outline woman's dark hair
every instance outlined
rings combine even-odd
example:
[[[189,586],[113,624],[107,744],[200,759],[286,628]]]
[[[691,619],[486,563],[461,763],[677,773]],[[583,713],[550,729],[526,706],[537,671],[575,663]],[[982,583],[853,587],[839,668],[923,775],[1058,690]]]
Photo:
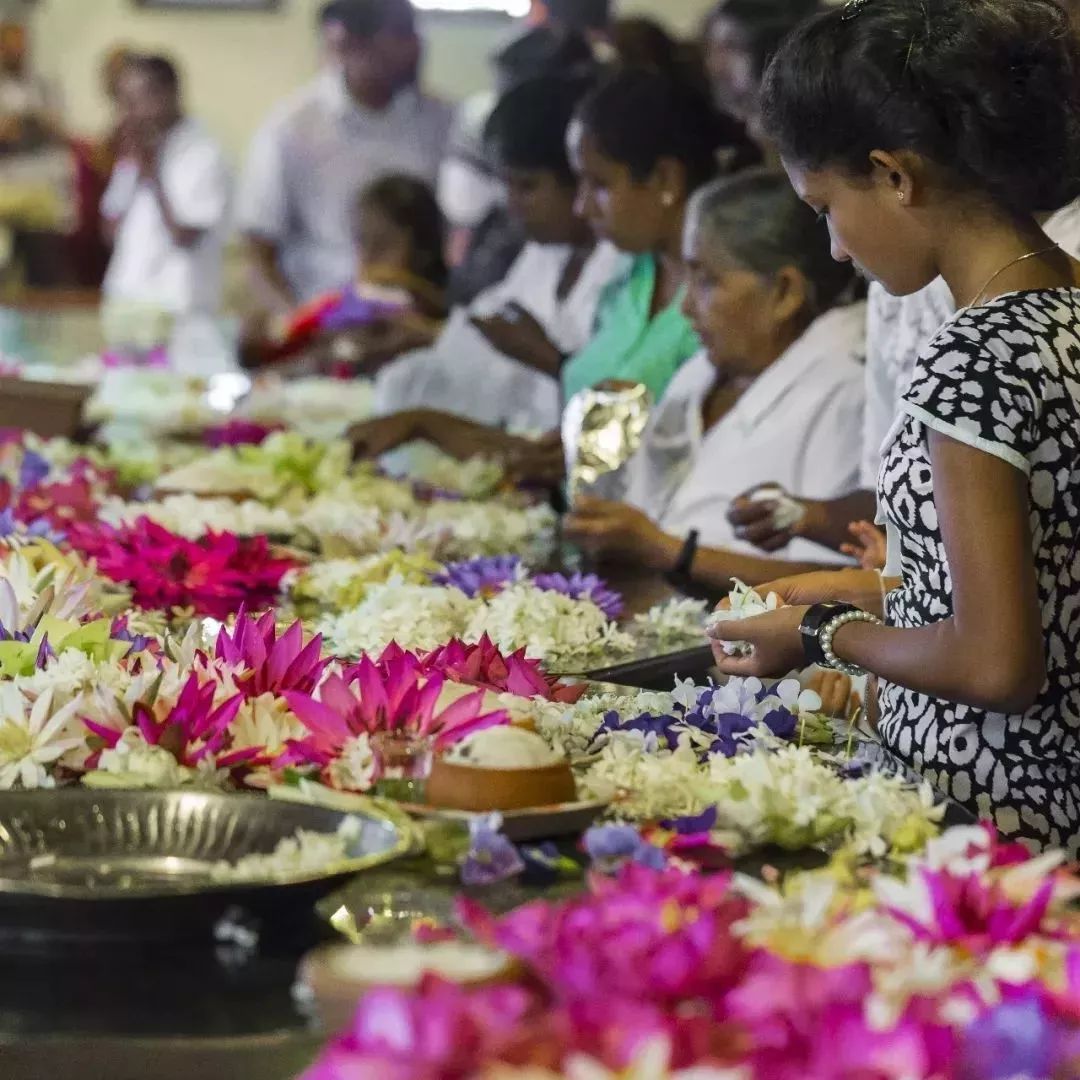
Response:
[[[444,221],[433,191],[426,183],[408,175],[390,174],[378,179],[366,187],[359,196],[358,205],[361,209],[373,209],[382,214],[396,226],[409,233],[411,252],[409,271],[418,277],[441,288],[446,286],[448,275],[444,254]]]
[[[795,266],[811,284],[815,309],[819,312],[829,309],[854,281],[853,265],[833,260],[827,227],[807,205],[800,200],[783,171],[757,167],[709,184],[695,195],[688,208],[687,229],[695,235],[700,251],[719,250],[744,268],[771,279],[786,267]]]
[[[703,37],[707,36],[716,22],[720,20],[729,21],[738,27],[743,47],[753,61],[755,75],[760,78],[772,57],[791,30],[821,10],[821,0],[719,0],[704,20]]]
[[[549,76],[525,81],[503,94],[487,122],[484,135],[488,154],[504,167],[553,172],[569,186],[575,182],[567,151],[567,132],[579,103],[595,83],[590,77]]]
[[[495,69],[497,85],[504,91],[524,81],[545,76],[583,74],[592,71],[596,66],[592,48],[580,32],[560,28],[538,27],[525,32],[493,55],[492,60]]]
[[[616,20],[611,26],[611,45],[614,51],[614,66],[621,68],[639,68],[664,73],[692,85],[707,95],[709,88],[700,52],[693,44],[680,41],[670,35],[661,24],[652,18],[636,16]]]
[[[610,20],[611,0],[545,0],[545,6],[550,19],[570,28],[585,31],[596,31],[603,30]]]
[[[685,170],[690,191],[723,173],[728,173],[760,161],[760,152],[737,120],[718,111],[703,92],[684,81],[659,72],[629,68],[614,75],[583,100],[576,116],[605,157],[627,166],[636,182],[650,178],[659,162],[667,158],[680,162]]]
[[[803,24],[786,40],[768,69],[763,90],[763,119],[784,157],[807,168],[840,167],[855,175],[868,175],[872,150],[916,152],[940,171],[941,181],[962,189],[982,190],[1011,213],[1023,215],[1060,208],[1080,193],[1080,56],[1066,14],[1050,0],[856,0]]]

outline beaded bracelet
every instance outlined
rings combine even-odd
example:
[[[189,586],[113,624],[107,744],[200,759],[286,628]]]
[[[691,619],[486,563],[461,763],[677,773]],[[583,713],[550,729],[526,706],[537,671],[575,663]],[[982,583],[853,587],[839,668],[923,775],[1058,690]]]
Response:
[[[866,670],[837,658],[832,646],[834,636],[841,627],[849,623],[859,621],[882,626],[884,621],[871,613],[858,609],[849,609],[822,626],[819,632],[819,640],[827,667],[837,670],[854,678],[862,677],[869,674]]]

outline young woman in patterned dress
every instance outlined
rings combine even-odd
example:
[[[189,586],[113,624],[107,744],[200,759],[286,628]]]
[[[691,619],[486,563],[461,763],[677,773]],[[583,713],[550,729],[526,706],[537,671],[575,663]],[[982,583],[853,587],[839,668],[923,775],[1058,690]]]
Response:
[[[906,296],[942,274],[961,308],[921,353],[911,387],[903,396],[882,462],[877,492],[891,550],[885,577],[860,571],[812,575],[773,584],[792,607],[719,628],[717,638],[750,641],[754,652],[742,660],[717,652],[720,666],[730,674],[778,674],[813,660],[878,676],[881,738],[944,792],[1029,846],[1080,849],[1080,265],[1052,243],[1036,223],[1037,214],[1067,203],[1080,193],[1080,65],[1075,38],[1060,8],[1050,0],[855,0],[798,28],[770,67],[764,93],[765,116],[797,191],[828,222],[836,258],[850,259],[894,294]]]

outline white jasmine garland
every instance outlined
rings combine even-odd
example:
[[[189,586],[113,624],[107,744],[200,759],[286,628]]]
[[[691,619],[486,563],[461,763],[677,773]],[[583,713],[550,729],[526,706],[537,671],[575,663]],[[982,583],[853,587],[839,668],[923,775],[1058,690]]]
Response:
[[[140,503],[127,503],[115,498],[104,500],[99,511],[101,520],[112,525],[130,524],[144,516],[172,532],[194,541],[209,532],[228,532],[247,537],[260,535],[291,536],[297,527],[294,515],[281,508],[271,508],[255,500],[236,501],[224,498],[203,498],[188,494],[171,495],[159,501]]]
[[[691,598],[677,597],[655,606],[646,613],[634,616],[634,632],[636,637],[668,651],[706,644],[705,625],[708,604]]]
[[[357,379],[346,381],[325,377],[309,377],[285,381],[270,377],[258,380],[241,407],[240,414],[252,420],[265,423],[284,423],[310,438],[323,439],[342,436],[350,425],[371,416],[374,397],[373,386],[369,380]]]
[[[323,618],[316,623],[317,632],[322,633],[329,649],[342,656],[355,657],[363,653],[380,654],[392,640],[405,649],[430,651],[463,634],[475,612],[483,606],[482,601],[470,599],[457,589],[404,583],[399,577],[384,584],[372,586],[363,602],[351,611]]]
[[[530,701],[528,712],[539,733],[556,749],[571,757],[581,756],[587,753],[598,728],[609,713],[616,712],[622,720],[628,720],[647,712],[656,715],[664,715],[671,712],[673,695],[669,693],[627,690],[587,694],[576,703],[570,706],[556,702]]]
[[[444,528],[447,532],[447,538],[434,555],[447,561],[494,555],[521,555],[528,563],[541,564],[552,549],[557,516],[549,506],[541,505],[522,507],[498,501],[472,502],[435,501],[427,509],[424,517],[429,526]]]
[[[591,600],[570,598],[557,592],[542,590],[528,583],[518,583],[509,587],[480,606],[465,629],[465,640],[477,642],[486,633],[503,652],[512,652],[525,647],[529,657],[557,665],[593,663],[633,651],[636,644],[633,638],[620,630]]]
[[[350,856],[350,849],[362,833],[362,822],[351,815],[343,820],[335,833],[327,834],[298,830],[295,836],[283,839],[271,854],[254,854],[246,856],[235,863],[219,862],[212,869],[212,876],[217,881],[264,881],[283,880],[332,872],[335,866],[346,862]]]

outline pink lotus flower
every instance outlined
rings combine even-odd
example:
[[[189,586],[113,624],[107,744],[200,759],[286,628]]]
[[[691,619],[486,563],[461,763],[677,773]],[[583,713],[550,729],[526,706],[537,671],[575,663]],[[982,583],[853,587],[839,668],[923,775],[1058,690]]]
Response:
[[[236,678],[236,683],[245,698],[252,699],[268,693],[278,695],[291,691],[309,695],[314,693],[331,658],[321,659],[322,638],[318,635],[304,646],[302,624],[297,620],[278,638],[274,611],[268,611],[257,619],[242,608],[231,631],[225,627],[220,631],[216,642],[215,655],[219,661],[244,672]]]
[[[371,990],[360,1003],[350,1028],[334,1041],[301,1080],[458,1080],[475,1075],[483,1064],[515,1058],[514,1044],[537,1004],[531,994],[519,987],[508,986],[472,991],[430,977],[414,993],[390,988]]]
[[[283,426],[278,424],[269,425],[242,419],[232,419],[222,424],[204,429],[203,436],[204,444],[211,448],[232,447],[244,445],[260,445],[274,432],[283,430]]]
[[[202,762],[210,762],[220,769],[232,769],[249,764],[261,754],[261,748],[251,748],[230,752],[230,727],[243,704],[243,695],[237,694],[218,706],[213,706],[218,686],[212,682],[200,683],[199,674],[192,674],[184,685],[176,703],[162,719],[156,719],[151,706],[142,701],[133,707],[132,720],[148,745],[167,749],[184,767],[195,768]],[[121,731],[84,718],[84,725],[110,749],[115,748],[123,735]]]
[[[885,908],[891,916],[906,926],[916,938],[937,945],[948,945],[978,956],[999,947],[1017,944],[1034,935],[1056,936],[1059,931],[1046,920],[1055,889],[1054,875],[1047,875],[1029,899],[1020,901],[1010,898],[992,873],[985,875],[974,873],[963,875],[920,867],[915,872],[915,886],[921,886],[927,911],[890,906]]]
[[[898,1024],[886,1031],[873,1030],[865,1019],[864,1004],[872,989],[871,971],[864,964],[828,969],[795,963],[762,952],[756,955],[744,980],[726,999],[729,1017],[743,1027],[748,1043],[746,1057],[754,1075],[773,1080],[906,1080],[911,1077],[952,1076],[948,1067],[955,1050],[954,1033],[935,1019],[934,1011],[916,1002]]]
[[[74,548],[95,559],[101,573],[113,580],[131,585],[135,603],[142,608],[168,610],[178,607],[192,607],[199,613],[223,620],[246,603],[255,608],[270,607],[276,597],[283,575],[295,565],[290,560],[273,558],[266,537],[243,539],[229,533],[210,533],[196,541],[187,541],[144,517],[130,525],[114,528],[81,524],[71,526],[67,537]]]
[[[614,996],[672,1006],[690,1000],[714,1001],[735,983],[746,964],[747,954],[731,927],[750,910],[746,901],[731,891],[729,875],[690,875],[674,870],[658,872],[631,862],[614,878],[594,877],[591,882],[591,895],[557,906],[544,902],[529,904],[496,921],[470,901],[459,901],[459,915],[478,936],[524,960],[561,1000],[605,1000]]]
[[[509,722],[507,712],[481,713],[485,693],[481,690],[461,698],[437,714],[436,708],[446,680],[440,675],[424,675],[414,656],[400,651],[375,663],[366,656],[343,677],[332,675],[323,682],[317,696],[287,690],[283,695],[290,709],[311,733],[307,739],[292,743],[281,764],[311,763],[326,767],[358,736],[388,733],[434,740],[435,749],[442,749],[477,731]]]
[[[527,698],[539,697],[548,700],[572,704],[579,700],[586,688],[584,684],[577,686],[562,684],[559,679],[546,676],[539,662],[527,658],[525,648],[508,656],[503,655],[486,634],[473,646],[456,639],[419,659],[425,671],[443,674],[451,681],[481,687],[499,693],[504,692]]]

